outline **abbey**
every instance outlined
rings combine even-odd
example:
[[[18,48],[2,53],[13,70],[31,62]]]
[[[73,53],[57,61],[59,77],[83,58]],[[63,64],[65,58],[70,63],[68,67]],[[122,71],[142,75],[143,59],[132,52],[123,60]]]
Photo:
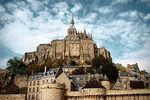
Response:
[[[84,32],[78,32],[75,27],[74,22],[73,16],[70,25],[70,26],[67,31],[67,35],[64,39],[60,39],[52,40],[51,43],[44,44],[40,44],[37,48],[37,51],[32,52],[28,52],[24,54],[23,61],[26,64],[28,64],[34,61],[39,61],[37,62],[41,63],[47,59],[48,58],[52,58],[61,59],[59,58],[67,59],[67,60],[71,59],[75,61],[82,62],[87,61],[92,59],[96,56],[102,55],[106,58],[108,58],[111,62],[111,57],[110,52],[105,49],[104,47],[98,48],[96,44],[94,42],[91,36],[87,34],[85,29],[84,28]]]

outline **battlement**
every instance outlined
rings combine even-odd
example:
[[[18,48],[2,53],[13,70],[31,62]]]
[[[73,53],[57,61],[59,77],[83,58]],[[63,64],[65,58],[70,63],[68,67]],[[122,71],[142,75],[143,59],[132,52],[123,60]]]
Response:
[[[150,96],[150,90],[148,89],[134,89],[130,90],[108,90],[106,91],[106,95],[128,95],[126,94],[131,95],[139,95],[146,94],[144,95],[149,94]]]
[[[68,91],[66,94],[67,97],[79,97],[82,96],[80,97],[91,95],[106,95],[106,90],[101,88],[85,88],[87,89],[83,89],[80,91]]]

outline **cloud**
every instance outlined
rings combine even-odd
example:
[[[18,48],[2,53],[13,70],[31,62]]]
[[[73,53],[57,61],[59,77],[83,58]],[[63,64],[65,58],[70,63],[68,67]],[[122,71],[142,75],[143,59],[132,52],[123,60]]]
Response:
[[[107,14],[112,12],[113,10],[111,6],[105,6],[98,8],[98,12],[101,14]]]
[[[124,65],[125,66],[127,66],[127,64],[133,64],[138,63],[138,65],[140,69],[141,70],[145,70],[149,72],[150,72],[149,65],[150,57],[146,57],[146,58],[141,59],[137,59],[133,58],[135,59],[129,58],[131,59],[127,58],[129,59],[114,59],[115,64],[116,63],[120,63]]]
[[[144,17],[145,22],[146,21],[150,20],[150,13],[148,14],[145,16]]]
[[[112,2],[100,2],[102,3],[93,2],[87,3],[79,1],[77,2],[74,1],[70,3],[66,1],[58,2],[54,0],[46,0],[42,1],[38,0],[39,1],[33,0],[28,0],[24,1],[16,1],[8,2],[4,4],[0,4],[0,42],[11,51],[10,58],[12,53],[16,55],[19,54],[23,55],[26,51],[27,52],[35,51],[37,46],[42,43],[50,43],[51,40],[58,38],[63,38],[66,36],[70,21],[72,13],[74,13],[75,24],[76,30],[82,31],[86,29],[87,33],[92,34],[94,40],[98,46],[103,46],[107,48],[111,53],[115,62],[130,63],[138,62],[141,67],[145,68],[150,65],[146,62],[149,60],[149,56],[148,51],[150,48],[148,48],[149,42],[149,33],[150,31],[148,22],[150,18],[149,13],[143,12],[135,7],[126,9],[121,6],[125,4],[127,6],[133,0],[115,0]],[[3,58],[0,55],[0,63],[6,61],[7,57]]]
[[[4,13],[8,16],[1,17],[4,18],[1,20],[6,20],[9,22],[7,19],[13,19],[13,21],[11,23],[7,24],[2,28],[0,32],[2,40],[0,41],[2,42],[13,51],[14,51],[17,53],[22,54],[25,52],[36,50],[36,46],[41,43],[45,42],[45,43],[50,41],[52,39],[56,38],[56,35],[62,37],[63,37],[66,32],[65,27],[66,29],[66,25],[61,21],[61,16],[60,19],[51,17],[46,9],[40,12],[41,14],[38,16],[34,18],[33,16],[33,12],[28,8],[18,8],[16,4],[10,3],[5,6],[8,8],[13,8],[13,14]],[[60,12],[64,12],[67,8],[67,7],[66,3],[60,3],[55,5],[54,5],[56,10],[57,9]],[[66,8],[64,6],[65,4]],[[33,9],[36,10],[36,8]],[[53,27],[50,26],[53,25]],[[33,0],[32,2],[34,2]],[[61,32],[63,33],[60,33]]]
[[[8,58],[0,59],[0,68],[2,69],[6,68],[6,63],[9,59],[11,57]]]
[[[149,54],[150,47],[149,42],[150,44],[150,34],[148,33],[143,33],[143,36],[141,36],[137,38],[139,42],[141,38],[143,41],[142,47],[141,45],[140,48],[136,50],[130,51],[128,51],[124,52],[122,56],[116,59],[113,60],[116,62],[121,63],[125,65],[134,63],[138,63],[141,70],[142,68],[142,70],[145,69],[149,71],[150,71],[149,67],[150,65],[149,63],[150,59],[150,52]]]
[[[72,9],[72,12],[75,13],[79,11],[82,7],[83,6],[79,3],[77,3],[77,5],[76,3]]]
[[[111,4],[113,5],[120,4],[126,4],[132,1],[133,0],[113,0]]]
[[[63,37],[66,32],[64,27],[66,27],[67,26],[60,21],[61,20],[55,19],[51,20],[51,18],[48,22],[42,23],[42,21],[37,19],[32,24],[38,25],[37,29],[36,30],[32,30],[28,27],[22,23],[18,21],[15,21],[15,22],[5,26],[1,31],[2,32],[6,34],[2,34],[1,37],[3,37],[3,43],[8,46],[11,50],[16,51],[16,53],[22,54],[26,51],[31,51],[35,50],[37,45],[44,42],[48,42],[52,39],[56,38],[56,35],[60,34],[58,35],[61,37]],[[61,30],[61,32],[63,33],[59,34]],[[53,25],[53,27],[50,26]]]
[[[139,11],[135,10],[129,10],[131,11],[122,12],[118,15],[120,18],[129,19],[127,20],[138,21],[136,20],[142,21],[146,21],[146,22],[150,20],[150,13],[145,14]]]
[[[144,18],[144,14],[140,12],[139,12],[136,10],[130,10],[130,11],[119,13],[121,14],[117,15],[123,18],[127,18],[125,17],[130,18],[132,18],[132,20],[136,20],[142,18]]]
[[[99,14],[92,12],[94,13],[90,13],[82,19],[85,23],[93,23],[94,20],[96,20],[96,18],[98,15]]]
[[[149,7],[150,5],[150,0],[140,0],[140,2],[148,5]]]

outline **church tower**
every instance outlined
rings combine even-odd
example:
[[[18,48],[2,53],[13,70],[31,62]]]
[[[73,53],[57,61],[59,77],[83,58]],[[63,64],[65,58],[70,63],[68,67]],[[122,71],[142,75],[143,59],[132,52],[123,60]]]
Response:
[[[69,37],[73,37],[77,35],[77,31],[74,25],[75,23],[74,24],[74,20],[73,15],[70,23],[70,26],[68,30],[68,35]]]

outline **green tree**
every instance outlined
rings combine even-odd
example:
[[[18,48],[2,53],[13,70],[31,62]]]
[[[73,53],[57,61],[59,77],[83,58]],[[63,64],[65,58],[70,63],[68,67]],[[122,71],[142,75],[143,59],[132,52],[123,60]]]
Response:
[[[64,60],[62,59],[53,59],[52,62],[51,68],[52,66],[52,68],[56,68],[60,67],[64,65]]]
[[[125,72],[126,74],[127,70],[126,67],[122,66],[119,66],[118,70],[121,72]]]
[[[104,57],[105,56],[100,55],[96,57],[92,60],[91,64],[92,68],[94,71],[95,72],[100,73],[98,74],[102,73],[102,69],[105,64],[110,63],[112,62],[108,62],[110,61]]]
[[[85,74],[85,70],[84,67],[79,67],[79,68],[74,70],[72,73],[72,75],[84,75]]]
[[[44,70],[45,65],[43,64],[39,65],[41,64],[33,64],[35,63],[28,65],[27,70],[27,74],[32,75],[30,74],[35,74],[39,72],[43,72]]]
[[[9,59],[7,62],[7,68],[5,68],[14,74],[25,74],[26,72],[26,68],[27,68],[25,64],[23,63],[21,58],[17,57],[16,57]]]
[[[116,82],[118,77],[118,71],[116,67],[115,67],[113,63],[108,63],[104,65],[102,69],[102,74],[105,75],[105,73],[108,78],[109,78],[110,82]]]
[[[95,57],[94,59],[93,57],[92,64],[91,65],[94,70],[97,70],[100,66],[101,64],[102,66],[102,62],[100,58],[101,57]]]

